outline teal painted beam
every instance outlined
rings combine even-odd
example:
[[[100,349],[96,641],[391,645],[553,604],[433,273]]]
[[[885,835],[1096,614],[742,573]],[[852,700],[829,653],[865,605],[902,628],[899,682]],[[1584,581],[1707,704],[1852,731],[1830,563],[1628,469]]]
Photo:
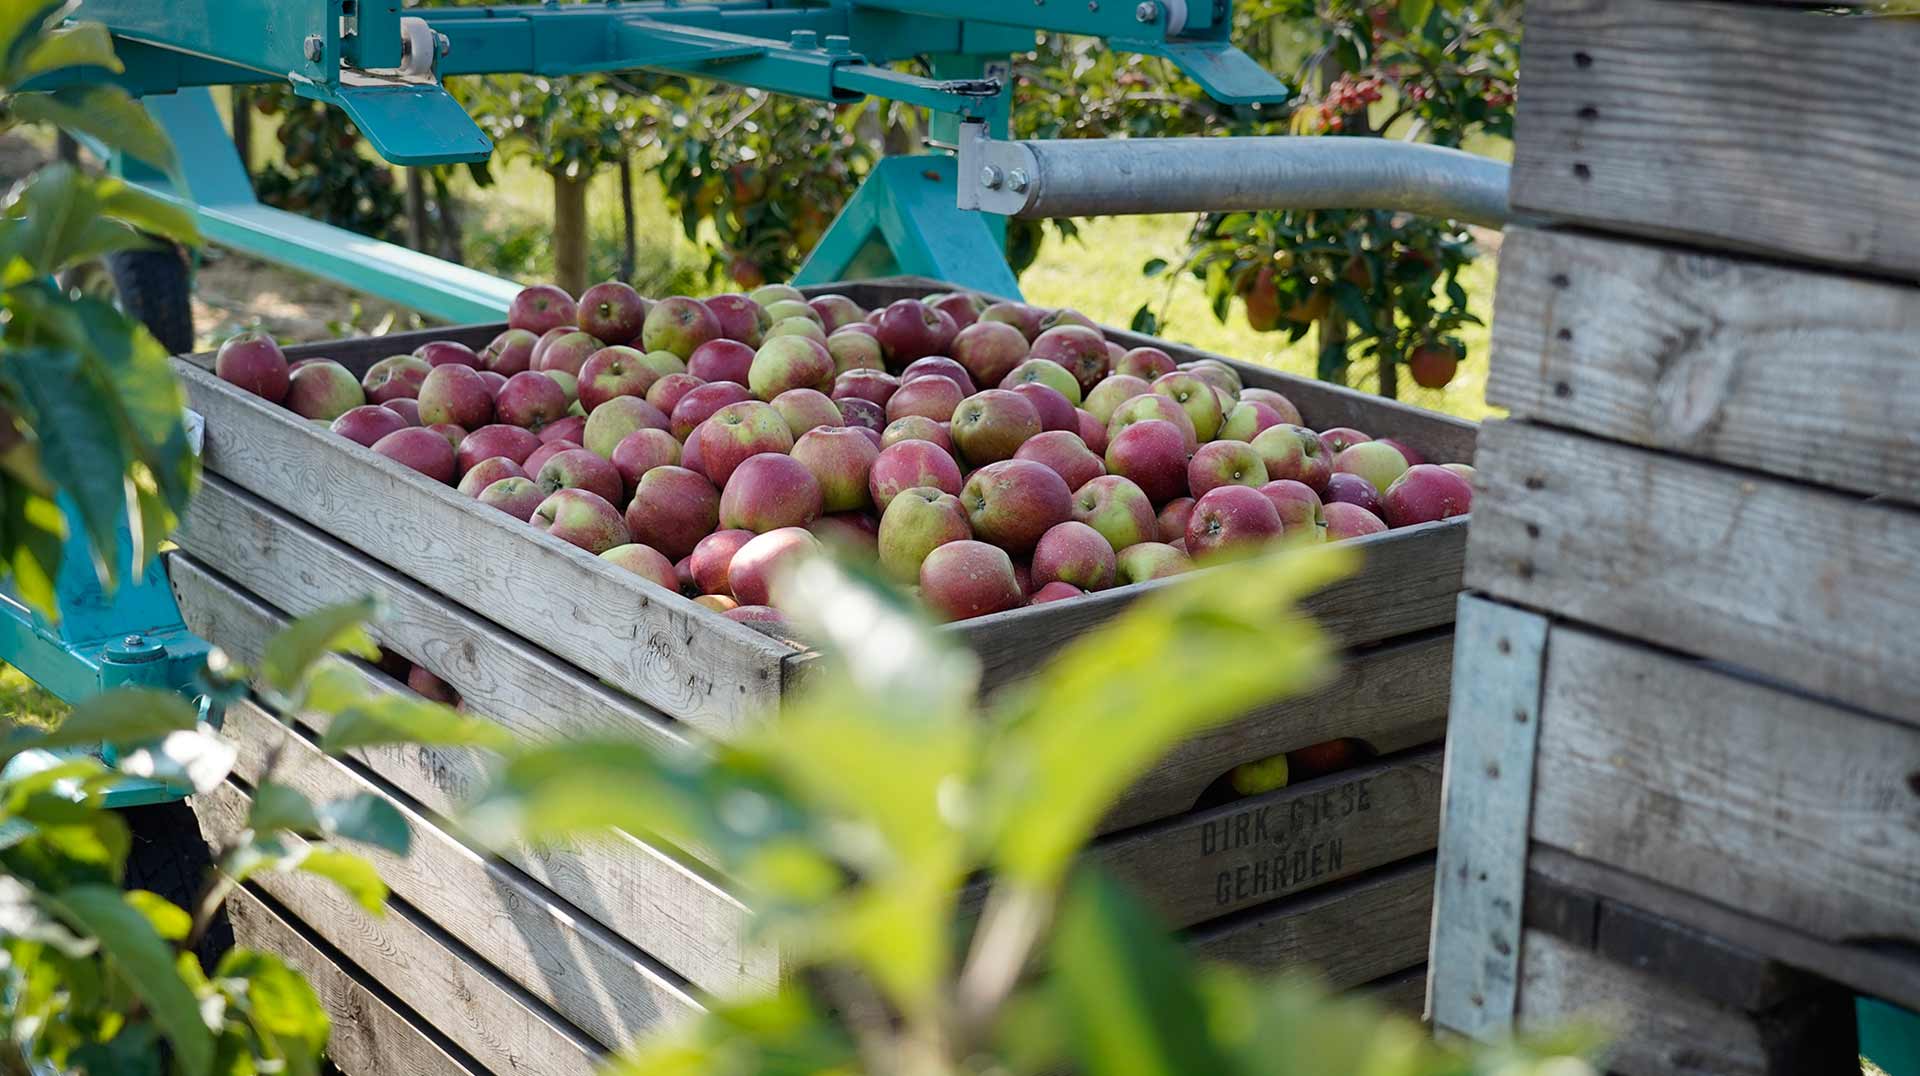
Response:
[[[996,233],[992,216],[956,208],[954,198],[956,161],[950,156],[887,157],[876,165],[793,279],[801,285],[900,274],[925,276],[993,294],[1019,297],[1018,282],[1005,258],[1004,233]]]

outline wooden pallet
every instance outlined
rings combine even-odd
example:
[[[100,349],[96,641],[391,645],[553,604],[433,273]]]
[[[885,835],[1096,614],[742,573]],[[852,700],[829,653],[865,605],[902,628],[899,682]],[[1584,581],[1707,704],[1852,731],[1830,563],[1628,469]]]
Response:
[[[209,376],[199,355],[176,363],[194,409],[206,419],[205,484],[180,531],[169,571],[189,626],[244,661],[255,661],[266,638],[288,618],[371,593],[385,606],[379,642],[448,681],[475,712],[530,740],[626,733],[663,748],[733,735],[761,720],[803,680],[811,655],[640,580]],[[1307,603],[1347,651],[1338,676],[1311,698],[1274,701],[1182,745],[1121,797],[1087,854],[1129,881],[1203,953],[1261,968],[1318,966],[1332,982],[1408,1006],[1425,955],[1456,598],[1465,557],[1464,519],[1363,538],[1364,568]],[[663,849],[631,836],[580,847],[514,847],[483,854],[447,821],[486,780],[489,760],[475,751],[376,747],[336,762],[317,753],[318,718],[248,703],[228,718],[244,749],[234,782],[199,803],[203,827],[216,836],[242,823],[252,784],[277,749],[285,778],[318,795],[375,790],[399,806],[415,830],[415,857],[381,862],[394,884],[398,917],[372,921],[317,884],[277,876],[248,891],[262,932],[297,933],[308,951],[336,955],[342,982],[379,981],[385,1004],[453,1059],[486,1072],[567,1072],[701,1007],[701,998],[763,992],[779,983],[780,956],[750,939],[748,910],[696,849]],[[989,693],[1020,680],[1068,641],[1178,578],[952,625],[947,630],[981,655]],[[1315,426],[1350,425],[1401,438],[1439,460],[1471,458],[1474,426],[1361,394],[1239,365],[1246,382],[1284,391]],[[1210,791],[1233,765],[1346,736],[1366,741],[1377,756],[1357,768],[1229,804]],[[291,349],[290,359],[324,354],[355,371],[431,338],[484,343],[501,327],[482,326]],[[866,306],[939,289],[929,281],[891,281],[838,288]],[[372,690],[405,690],[375,670],[348,663]],[[1202,353],[1152,340],[1183,361]],[[366,1005],[342,985],[339,1005]],[[408,975],[387,975],[389,960],[404,961]]]
[[[1913,183],[1920,122],[1907,108],[1854,96],[1853,88],[1920,63],[1920,24],[1755,5],[1629,0],[1540,0],[1529,5],[1513,201],[1540,224],[1509,229],[1503,247],[1488,398],[1512,416],[1483,430],[1457,646],[1431,961],[1430,1015],[1438,1026],[1478,1036],[1600,1011],[1621,1034],[1607,1064],[1617,1072],[1837,1073],[1855,1068],[1854,993],[1920,1008],[1920,390],[1919,188]]]

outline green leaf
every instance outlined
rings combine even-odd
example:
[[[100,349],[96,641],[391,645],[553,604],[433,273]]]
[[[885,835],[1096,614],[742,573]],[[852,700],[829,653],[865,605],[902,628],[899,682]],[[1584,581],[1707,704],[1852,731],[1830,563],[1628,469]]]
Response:
[[[274,954],[236,948],[224,955],[215,974],[222,980],[239,980],[241,985],[235,993],[238,1006],[259,1038],[259,1046],[266,1057],[285,1062],[285,1071],[295,1076],[312,1076],[316,1071],[330,1031],[330,1020],[321,1000],[305,978]]]
[[[1072,1033],[1077,1070],[1091,1076],[1182,1076],[1192,1073],[1226,1076],[1236,1071],[1211,1036],[1193,959],[1135,899],[1110,880],[1090,870],[1079,876],[1066,897],[1052,948],[1053,989]],[[1310,1063],[1303,1063],[1303,1071],[1323,1071]]]
[[[0,254],[25,258],[39,274],[49,274],[113,252],[145,246],[148,242],[128,227],[106,216],[95,194],[96,181],[65,162],[46,166],[26,181],[7,208],[8,215],[19,222],[6,231]]]
[[[79,357],[71,352],[29,347],[10,353],[0,365],[0,381],[11,385],[30,410],[45,473],[77,506],[82,525],[101,564],[112,564],[118,530],[126,509],[126,463],[120,434],[112,420],[114,405],[93,378],[85,376]]]
[[[200,238],[194,218],[186,209],[137,187],[116,180],[109,183],[103,181],[99,196],[101,207],[107,214],[136,228],[142,232],[174,240],[189,245],[198,245]]]
[[[9,85],[18,80],[11,79],[11,73],[25,55],[45,34],[44,26],[72,5],[74,0],[12,0],[0,4],[0,52],[5,58],[5,69],[9,74]]]
[[[100,67],[116,73],[124,72],[124,67],[115,54],[110,33],[103,24],[85,22],[62,26],[43,35],[26,53],[19,63],[9,74],[9,84],[18,85],[37,75],[69,67]]]
[[[486,720],[466,716],[448,707],[410,695],[388,694],[367,697],[333,713],[321,740],[322,750],[335,755],[359,748],[392,744],[476,747],[502,752],[515,743],[510,733]]]
[[[95,84],[68,86],[50,93],[28,93],[15,95],[10,102],[17,119],[50,124],[73,133],[92,136],[110,148],[118,149],[170,175],[178,172],[178,160],[165,133],[138,102],[117,86]]]
[[[101,743],[129,746],[160,738],[172,732],[195,729],[199,714],[179,693],[147,688],[121,688],[88,698],[76,705],[58,727],[46,732],[27,732],[18,729],[0,748],[0,758],[10,757],[27,748],[53,748]]]
[[[321,825],[317,812],[307,796],[297,790],[278,782],[269,780],[255,788],[246,826],[259,834],[269,834],[283,830],[301,834],[312,834],[320,831]]]
[[[268,641],[263,654],[262,673],[269,686],[284,693],[292,693],[315,662],[335,651],[350,653],[371,660],[378,658],[378,648],[364,626],[378,615],[376,601],[370,597],[351,602],[330,606],[296,620]]]
[[[207,1073],[213,1059],[214,1043],[196,998],[174,965],[172,949],[140,910],[120,892],[103,886],[82,886],[61,892],[55,900],[56,910],[77,929],[96,938],[117,972],[141,999],[172,1045],[178,1065],[189,1076]]]
[[[327,835],[365,843],[400,856],[406,855],[410,847],[411,830],[404,815],[387,799],[374,793],[363,793],[322,804],[316,812],[319,830]]]
[[[58,919],[48,914],[41,906],[34,891],[20,879],[0,873],[0,941],[16,939],[44,944],[71,958],[82,959],[97,951],[97,943],[94,938],[77,935]]]
[[[15,593],[21,600],[51,620],[59,618],[54,585],[66,536],[66,522],[56,502],[11,479],[0,477],[0,554],[4,554],[8,578]]]
[[[157,742],[127,752],[119,761],[119,769],[130,775],[181,786],[199,794],[210,792],[222,782],[231,771],[237,758],[237,749],[208,726],[195,729],[171,732]]]
[[[1400,23],[1407,31],[1417,32],[1424,28],[1431,14],[1434,0],[1398,0],[1397,12]]]
[[[293,868],[324,878],[334,883],[371,914],[384,915],[388,888],[370,862],[357,854],[319,845],[309,845],[304,854],[292,864]]]
[[[191,931],[192,917],[186,911],[160,895],[144,890],[128,890],[125,895],[128,903],[141,913],[164,940],[178,942],[184,940]]]
[[[1244,561],[1230,571],[1203,571],[1150,593],[1125,615],[1074,640],[1028,685],[1005,698],[996,709],[997,743],[985,752],[994,764],[986,775],[985,816],[998,860],[1011,879],[1050,890],[1115,798],[1149,766],[1180,742],[1203,729],[1233,720],[1257,704],[1302,693],[1320,684],[1335,665],[1332,643],[1312,622],[1291,609],[1296,600],[1350,571],[1359,555],[1337,543],[1293,549]]]

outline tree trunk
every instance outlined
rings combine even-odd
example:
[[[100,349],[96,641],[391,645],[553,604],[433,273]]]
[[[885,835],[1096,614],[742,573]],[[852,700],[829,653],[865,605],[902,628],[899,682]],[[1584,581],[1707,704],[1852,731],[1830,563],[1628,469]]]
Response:
[[[620,279],[630,284],[637,270],[636,226],[633,193],[633,179],[630,157],[624,154],[619,161],[619,192],[623,226],[622,260],[620,267]]]
[[[1381,356],[1378,361],[1379,395],[1388,399],[1398,399],[1398,373],[1399,365],[1389,357]]]
[[[244,170],[251,176],[252,162],[252,93],[244,87],[235,86],[230,88],[231,100],[231,124],[233,141]]]
[[[1348,337],[1348,323],[1344,315],[1335,310],[1330,312],[1319,321],[1318,335],[1319,353],[1323,356],[1335,345],[1344,347]],[[1336,367],[1329,369],[1317,369],[1320,379],[1342,386],[1347,386],[1350,363],[1342,362]]]
[[[432,177],[434,186],[434,201],[438,211],[439,257],[456,264],[464,264],[464,238],[459,206],[450,176],[436,170]]]
[[[430,250],[430,240],[423,170],[416,168],[406,168],[406,200],[410,245],[414,250],[424,253]]]
[[[588,243],[586,197],[588,184],[588,176],[570,177],[560,171],[553,171],[554,213],[553,246],[556,284],[576,297],[586,289]]]

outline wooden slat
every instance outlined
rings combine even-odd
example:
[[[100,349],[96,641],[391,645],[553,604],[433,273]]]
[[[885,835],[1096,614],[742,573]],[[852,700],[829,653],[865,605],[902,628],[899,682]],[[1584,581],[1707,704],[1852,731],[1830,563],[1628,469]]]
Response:
[[[1422,1020],[1428,967],[1423,964],[1403,972],[1387,976],[1360,988],[1359,992],[1393,1013],[1416,1020]]]
[[[688,745],[687,730],[653,708],[618,693],[526,641],[275,509],[215,475],[207,477],[176,540],[200,561],[218,566],[220,573],[251,592],[271,595],[276,606],[297,617],[327,606],[372,595],[380,601],[382,614],[373,631],[383,646],[389,646],[454,686],[468,707],[530,740],[593,736],[631,737],[663,750]]]
[[[357,795],[379,795],[404,816],[414,839],[406,857],[362,848],[395,893],[423,916],[484,956],[511,980],[610,1047],[624,1046],[640,1035],[699,1013],[700,1007],[679,977],[512,871],[470,849],[403,800],[388,795],[340,761],[323,756],[314,745],[249,702],[229,707],[225,729],[240,751],[234,774],[256,786],[266,775],[320,803]],[[244,812],[226,818],[233,831],[244,825]],[[292,905],[294,898],[265,883],[275,896]]]
[[[513,845],[499,850],[505,858],[578,908],[709,993],[731,997],[762,992],[778,984],[778,956],[766,947],[748,941],[750,912],[723,887],[667,851],[617,832],[601,840],[576,844]],[[256,666],[264,639],[285,623],[280,614],[178,553],[167,562],[185,620],[197,633],[221,646],[243,662]],[[489,763],[483,755],[466,749],[394,746],[356,750],[351,757],[431,811],[449,818],[489,783]],[[383,677],[343,662],[360,673],[369,691],[403,690]],[[300,714],[297,721],[314,732],[325,731],[321,718]]]
[[[1432,749],[1386,760],[1178,819],[1099,843],[1090,855],[1110,873],[1133,886],[1164,920],[1177,927],[1198,924],[1431,851],[1435,847],[1440,789],[1440,752]]]
[[[1522,984],[1519,1019],[1522,1029],[1549,1030],[1573,1020],[1597,1021],[1618,1034],[1605,1053],[1604,1067],[1623,1076],[1777,1076],[1858,1071],[1858,1054],[1851,1027],[1851,1006],[1824,1002],[1792,1011],[1748,1016],[1675,988],[1665,979],[1626,968],[1545,932],[1528,929],[1522,940]]]
[[[1849,18],[1741,5],[1646,0],[1538,0],[1527,5],[1512,185],[1514,210],[1629,233],[1676,238],[1714,248],[1751,250],[1878,273],[1920,278],[1920,130],[1910,99],[1886,88],[1907,85],[1920,65],[1920,25],[1900,19]]]
[[[501,1076],[584,1076],[593,1072],[603,1051],[581,1032],[473,954],[456,947],[419,912],[399,901],[390,902],[382,916],[370,915],[330,882],[308,874],[267,872],[255,878],[258,887],[315,936],[327,942],[483,1066]],[[229,841],[244,830],[250,801],[238,786],[227,784],[196,799],[195,807],[210,841]],[[554,952],[548,961],[564,976],[569,952]],[[298,849],[298,837],[288,841]]]
[[[414,1016],[392,1007],[370,983],[374,980],[337,964],[305,935],[261,901],[249,888],[235,890],[224,905],[239,945],[276,954],[306,978],[320,998],[332,1021],[327,1056],[346,1076],[473,1076],[484,1071],[437,1033],[417,1027]]]
[[[1336,989],[1347,989],[1411,968],[1425,960],[1432,901],[1433,867],[1429,857],[1335,886],[1325,887],[1272,905],[1227,923],[1198,929],[1187,935],[1194,950],[1203,956],[1262,971],[1314,968]]]
[[[1920,590],[1920,513],[1526,424],[1505,421],[1486,426],[1466,576],[1468,586],[1510,601],[1688,652],[1757,669],[1799,687],[1897,718],[1920,722],[1920,634],[1912,631]]]
[[[1555,631],[1549,651],[1532,815],[1533,839],[1648,877],[1832,942],[1884,939],[1920,946],[1920,800],[1913,785],[1920,768],[1920,730],[1825,705],[1633,645],[1562,627]]]
[[[1920,289],[1616,240],[1516,227],[1507,229],[1503,245],[1487,398],[1512,414],[1605,437],[1863,493],[1920,501]]]
[[[1518,977],[1518,945],[1525,888],[1525,859],[1548,625],[1544,617],[1470,596],[1461,597],[1450,733],[1447,744],[1431,955],[1433,965],[1431,1015],[1436,1025],[1479,1038],[1500,1037],[1510,1032]]]
[[[1343,737],[1361,738],[1380,753],[1391,753],[1440,740],[1446,727],[1453,636],[1436,633],[1348,655],[1332,683],[1310,696],[1261,707],[1249,716],[1198,735],[1177,746],[1124,794],[1100,826],[1103,833],[1190,811],[1202,792],[1235,765]]]
[[[778,703],[782,662],[791,648],[637,578],[559,539],[555,539],[212,377],[188,363],[175,363],[193,408],[207,418],[205,465],[212,471],[539,645],[694,726],[724,734],[761,718]]]
[[[1301,606],[1344,646],[1365,645],[1449,624],[1453,621],[1455,600],[1460,590],[1469,521],[1463,517],[1352,540],[1364,557],[1355,574],[1303,599]],[[1027,676],[1076,637],[1120,615],[1137,600],[1185,581],[1177,576],[1097,593],[1070,601],[1044,604],[960,622],[950,628],[982,657],[984,682],[992,689]],[[1233,565],[1206,570],[1234,572]]]

